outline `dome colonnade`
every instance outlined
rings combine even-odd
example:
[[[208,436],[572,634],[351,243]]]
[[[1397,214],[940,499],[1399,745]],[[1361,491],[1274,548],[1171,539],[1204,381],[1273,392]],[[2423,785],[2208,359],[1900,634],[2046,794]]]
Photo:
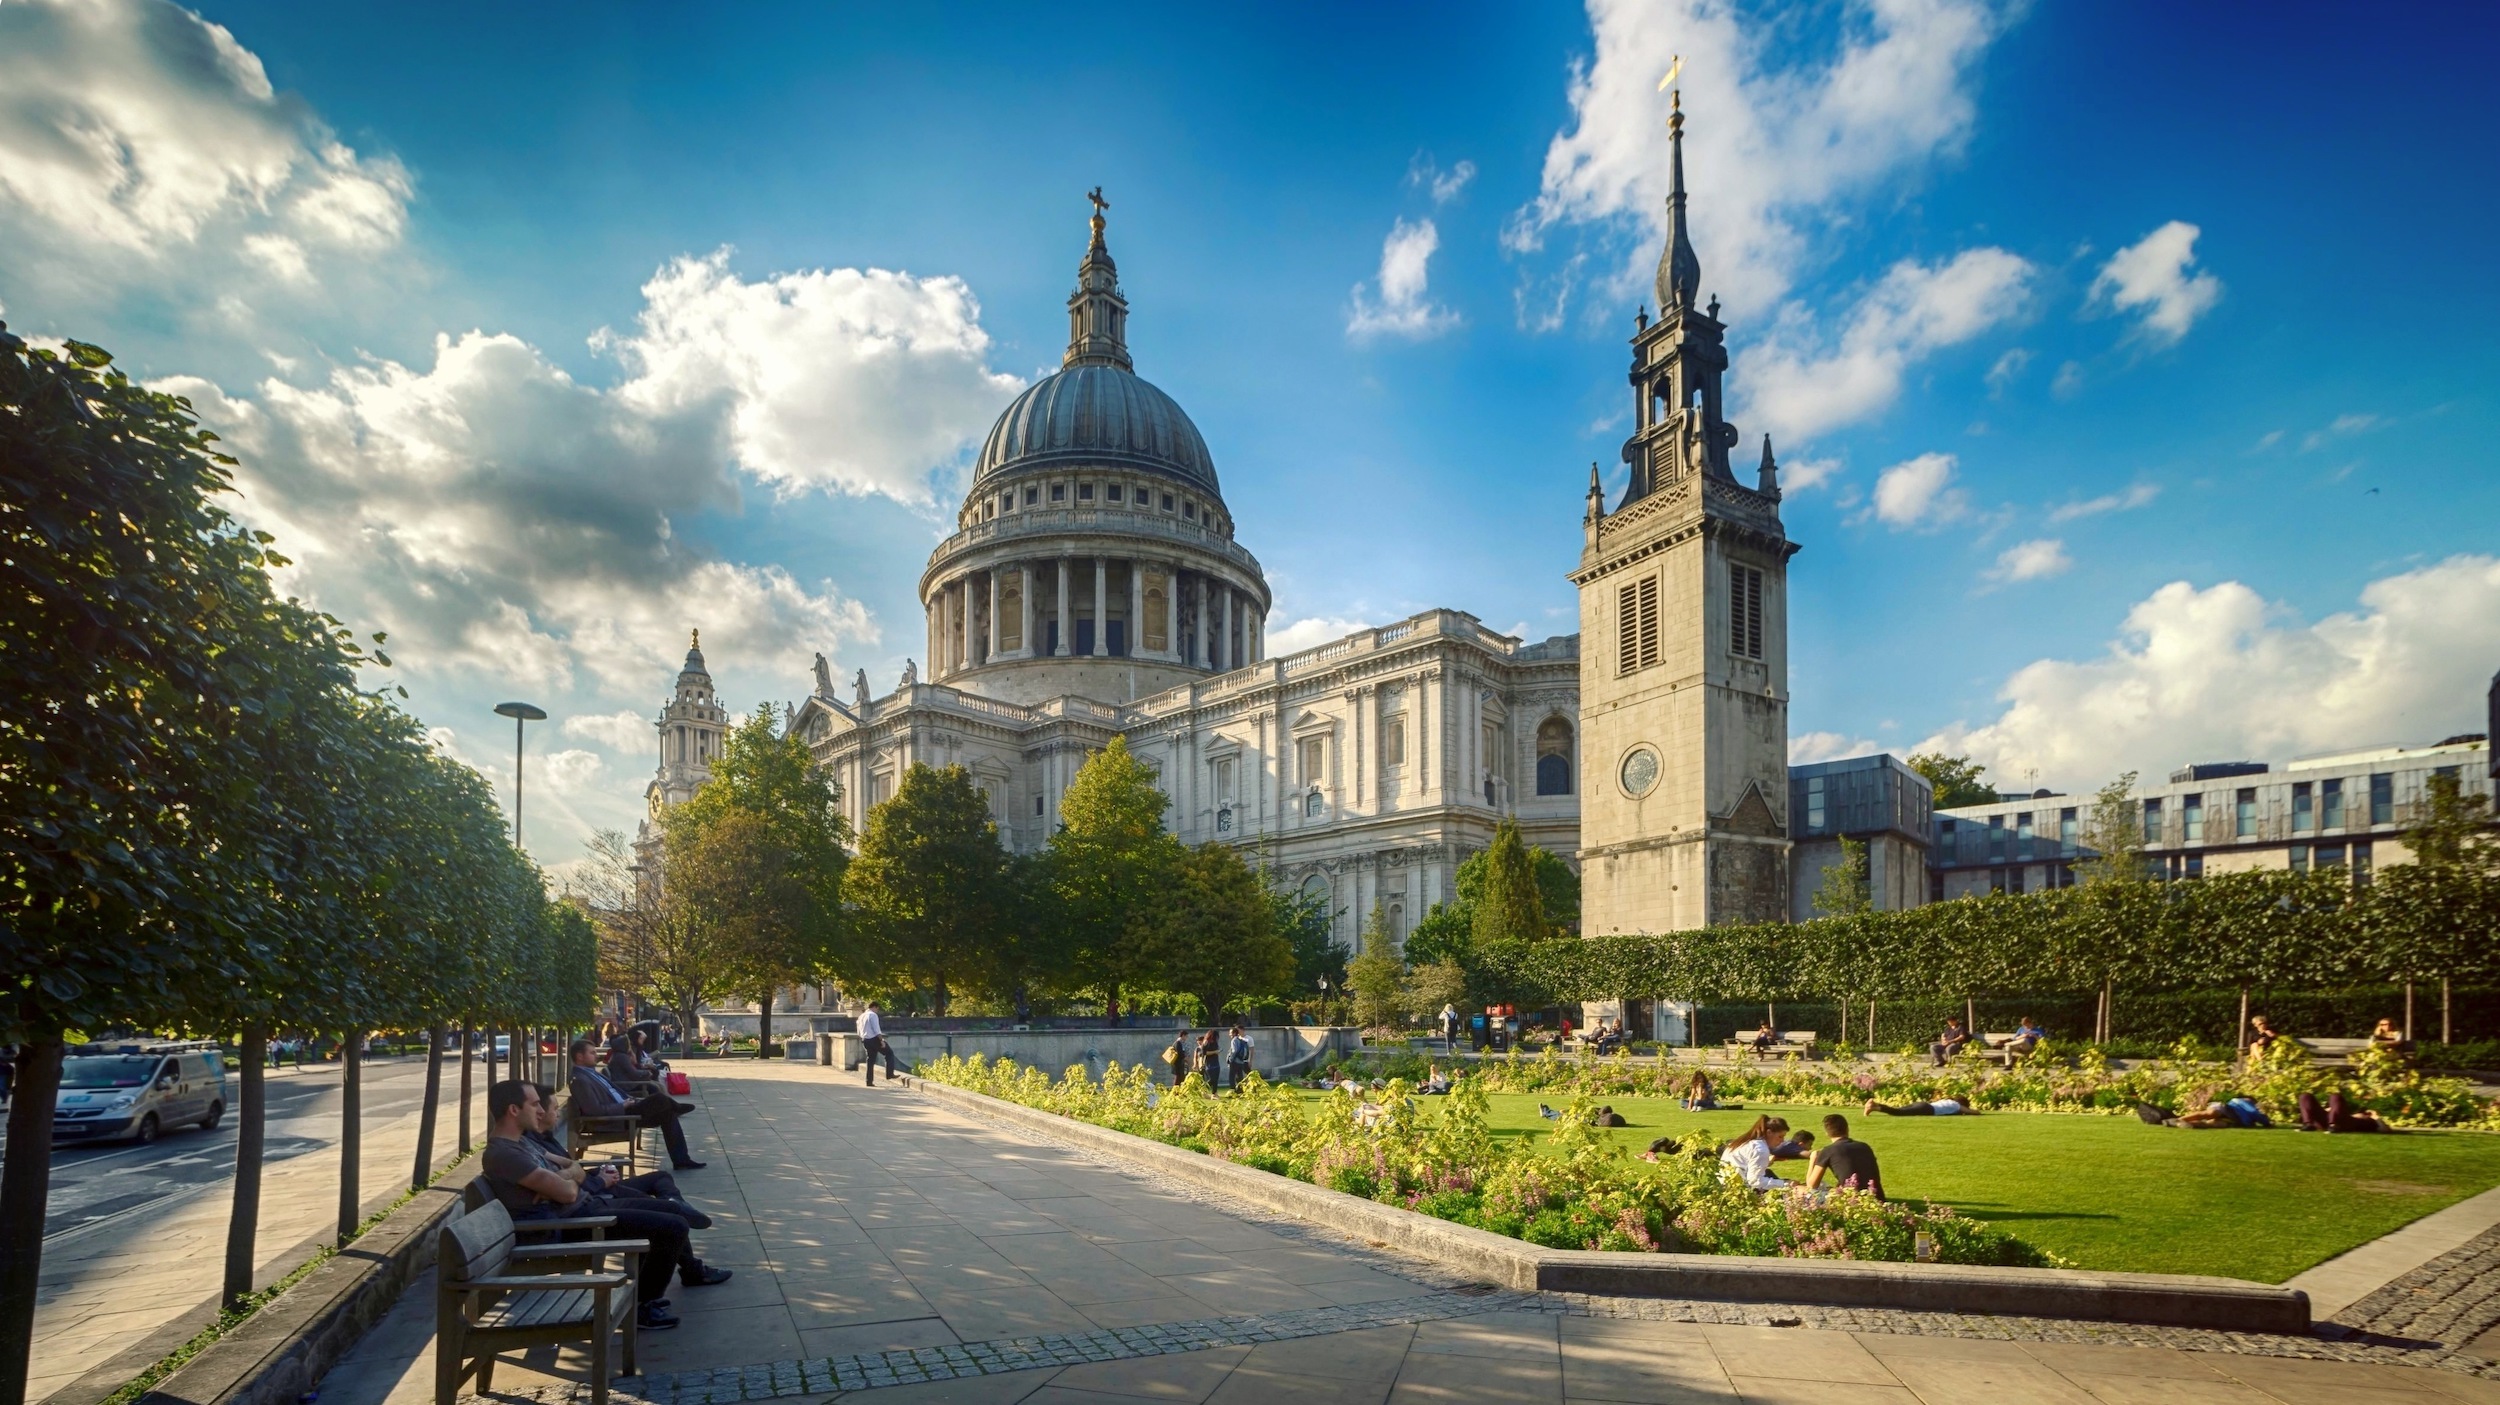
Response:
[[[1061,369],[1021,393],[996,422],[984,444],[955,533],[937,546],[920,580],[932,680],[1028,705],[1066,694],[1132,698],[1262,660],[1271,595],[1256,557],[1236,543],[1206,442],[1173,398],[1135,374],[1125,340],[1126,304],[1105,242],[1100,200],[1070,304],[1071,338]],[[1121,677],[1094,678],[1109,664]]]

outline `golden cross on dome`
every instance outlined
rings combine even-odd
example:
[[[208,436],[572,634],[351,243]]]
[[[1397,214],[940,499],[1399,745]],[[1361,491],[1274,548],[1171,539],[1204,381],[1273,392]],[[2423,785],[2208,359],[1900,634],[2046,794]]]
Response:
[[[1102,194],[1101,186],[1097,185],[1089,192],[1087,197],[1094,208],[1095,215],[1098,219],[1102,212],[1109,207],[1109,203]]]

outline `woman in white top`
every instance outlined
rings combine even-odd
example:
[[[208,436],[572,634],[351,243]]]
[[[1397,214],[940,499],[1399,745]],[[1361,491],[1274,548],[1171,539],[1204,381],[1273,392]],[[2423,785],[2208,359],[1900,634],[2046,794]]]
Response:
[[[1720,1161],[1744,1186],[1757,1191],[1782,1190],[1789,1184],[1773,1173],[1771,1167],[1773,1145],[1786,1138],[1789,1128],[1784,1119],[1767,1115],[1761,1117],[1737,1139],[1721,1150]]]

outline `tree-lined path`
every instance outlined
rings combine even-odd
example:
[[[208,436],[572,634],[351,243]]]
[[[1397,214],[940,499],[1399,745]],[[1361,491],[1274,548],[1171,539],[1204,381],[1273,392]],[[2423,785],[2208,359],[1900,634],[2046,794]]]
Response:
[[[1045,1141],[971,1120],[889,1084],[872,1091],[811,1065],[739,1061],[693,1064],[701,1112],[688,1125],[712,1164],[682,1181],[718,1223],[695,1237],[708,1261],[737,1269],[733,1283],[672,1294],[684,1327],[644,1337],[645,1377],[619,1382],[620,1394],[678,1405],[778,1398],[815,1401],[856,1392],[870,1405],[1088,1405],[1128,1402],[1835,1401],[2036,1405],[2149,1400],[2270,1405],[2367,1397],[2416,1405],[2500,1401],[2500,1382],[2369,1359],[2371,1350],[2158,1329],[1753,1305],[1640,1302],[1470,1291],[1457,1278],[1312,1228],[1231,1210]],[[425,1405],[431,1395],[432,1282],[429,1276],[321,1387],[323,1405]],[[570,1398],[569,1381],[508,1366],[497,1371],[497,1396],[547,1403]],[[2287,1360],[2287,1344],[2352,1360]]]

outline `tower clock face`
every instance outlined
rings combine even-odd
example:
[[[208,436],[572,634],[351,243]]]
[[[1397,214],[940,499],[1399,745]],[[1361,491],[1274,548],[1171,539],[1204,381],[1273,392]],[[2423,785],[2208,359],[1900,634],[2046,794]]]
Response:
[[[1660,766],[1657,752],[1643,744],[1626,755],[1619,768],[1619,777],[1624,793],[1633,798],[1641,798],[1654,786],[1658,778]]]

